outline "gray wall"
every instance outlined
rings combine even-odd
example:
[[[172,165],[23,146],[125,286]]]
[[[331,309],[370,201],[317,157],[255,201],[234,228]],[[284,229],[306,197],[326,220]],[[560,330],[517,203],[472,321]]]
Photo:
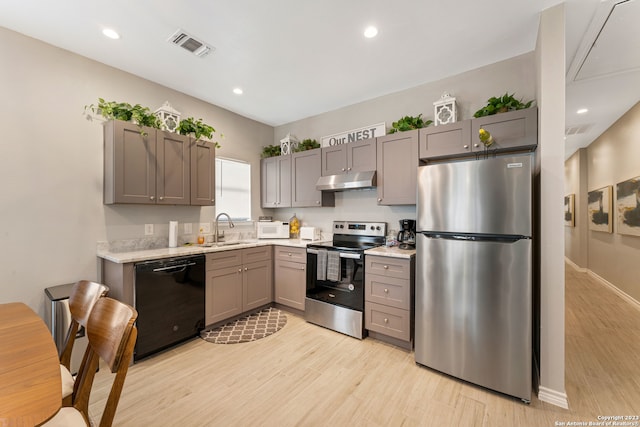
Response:
[[[587,254],[588,243],[587,208],[587,148],[581,148],[565,161],[565,195],[574,194],[574,211],[575,227],[565,226],[565,256],[580,269],[586,269],[588,263]]]
[[[577,163],[570,158],[565,164],[566,174],[571,176],[578,175],[586,175],[587,184],[583,187],[581,196],[586,199],[588,191],[611,185],[613,189],[614,212],[613,234],[589,230],[586,203],[582,204],[584,221],[576,226],[577,232],[584,233],[587,237],[585,247],[588,253],[585,265],[579,264],[574,252],[567,251],[565,255],[575,263],[593,272],[636,300],[640,302],[640,266],[637,262],[640,258],[640,237],[618,234],[615,219],[616,184],[640,175],[640,143],[640,101],[626,113],[586,149],[586,161]]]
[[[433,119],[433,102],[439,100],[445,90],[456,97],[459,120],[472,118],[474,112],[483,107],[491,96],[501,95],[506,91],[515,92],[516,97],[530,100],[535,98],[535,74],[534,53],[529,53],[441,80],[346,107],[333,111],[276,127],[273,144],[277,144],[289,132],[301,139],[312,138],[319,141],[324,136],[385,121],[387,129],[391,127],[391,123],[406,115],[416,116],[421,113],[425,119]],[[377,206],[375,190],[360,190],[336,193],[336,208],[279,209],[272,212],[277,219],[288,219],[294,213],[306,225],[320,226],[323,231],[330,230],[331,220],[364,220],[387,221],[389,229],[398,229],[398,220],[404,218],[416,219],[415,205],[407,206]]]
[[[167,99],[184,116],[201,118],[225,135],[217,155],[245,160],[252,164],[252,188],[259,189],[259,159],[261,147],[273,142],[273,128],[129,74],[0,27],[0,94],[0,127],[2,131],[0,165],[0,192],[2,196],[0,234],[0,302],[23,301],[42,314],[44,310],[44,288],[83,279],[96,280],[99,276],[96,241],[143,237],[145,223],[156,223],[156,235],[168,235],[168,221],[173,220],[195,223],[210,221],[215,215],[214,207],[130,206],[105,206],[102,202],[103,160],[102,124],[85,120],[83,109],[85,105],[97,102],[97,97],[157,108]],[[253,215],[260,216],[259,191],[255,191],[252,198]]]

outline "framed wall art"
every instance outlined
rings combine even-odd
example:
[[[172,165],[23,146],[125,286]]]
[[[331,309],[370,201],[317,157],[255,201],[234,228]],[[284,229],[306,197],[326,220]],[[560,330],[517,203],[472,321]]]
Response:
[[[588,192],[588,207],[589,229],[594,231],[598,231],[612,233],[613,219],[611,214],[612,212],[612,186],[607,186],[602,188]]]
[[[640,176],[618,183],[616,187],[616,214],[617,220],[616,229],[617,233],[636,236],[640,236]]]
[[[575,227],[575,194],[570,194],[564,197],[564,222],[565,226],[570,227]]]

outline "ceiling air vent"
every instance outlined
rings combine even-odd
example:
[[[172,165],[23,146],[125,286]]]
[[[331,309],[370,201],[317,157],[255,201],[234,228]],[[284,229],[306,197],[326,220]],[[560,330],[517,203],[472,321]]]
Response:
[[[204,42],[195,38],[179,28],[168,40],[172,43],[181,47],[199,57],[203,57],[207,55],[215,49],[213,47],[208,45]]]
[[[593,126],[593,124],[583,124],[579,125],[576,125],[568,127],[565,130],[565,135],[568,136],[585,133],[589,131]]]

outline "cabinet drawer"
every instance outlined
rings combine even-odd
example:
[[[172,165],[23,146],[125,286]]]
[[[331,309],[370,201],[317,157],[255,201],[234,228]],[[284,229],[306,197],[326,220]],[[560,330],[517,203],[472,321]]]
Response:
[[[231,250],[212,253],[206,255],[206,267],[207,271],[241,265],[242,263],[242,250],[238,249],[239,250]]]
[[[408,279],[410,278],[410,260],[407,260],[389,257],[375,256],[367,255],[365,262],[366,274],[374,274],[388,277],[392,277]]]
[[[365,328],[369,330],[402,340],[407,341],[411,340],[410,321],[410,311],[403,310],[374,303],[367,302],[365,305]]]
[[[275,246],[275,259],[280,260],[297,262],[306,264],[306,248],[298,248],[283,246]]]
[[[242,263],[244,264],[252,262],[271,260],[271,254],[272,246],[259,246],[261,247],[247,248],[242,250]]]
[[[411,297],[410,280],[371,274],[367,271],[365,279],[365,300],[380,304],[391,306],[396,308],[410,310],[410,305]]]

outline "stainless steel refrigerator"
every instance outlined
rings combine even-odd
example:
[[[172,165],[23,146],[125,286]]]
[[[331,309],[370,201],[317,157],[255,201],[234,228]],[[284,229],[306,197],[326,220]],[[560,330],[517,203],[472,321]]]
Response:
[[[417,363],[493,390],[530,402],[532,383],[532,176],[533,154],[427,165],[419,168],[416,236],[417,266],[415,313],[415,358]]]

